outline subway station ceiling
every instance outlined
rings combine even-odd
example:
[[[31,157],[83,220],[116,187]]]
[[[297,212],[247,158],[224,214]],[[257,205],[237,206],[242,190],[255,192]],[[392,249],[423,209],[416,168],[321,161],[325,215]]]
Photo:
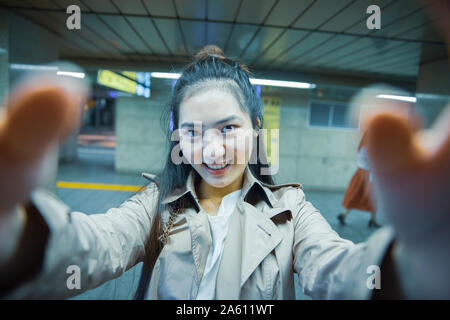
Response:
[[[70,59],[91,59],[139,63],[180,64],[205,44],[218,44],[228,56],[236,57],[258,70],[277,70],[293,72],[313,72],[322,74],[376,76],[416,79],[420,64],[445,55],[445,43],[434,30],[424,8],[426,1],[404,0],[192,0],[0,0],[0,5],[46,29],[60,39],[58,47],[60,57]],[[66,8],[73,3],[81,8],[81,30],[68,30],[66,26]],[[374,4],[381,8],[381,30],[369,30],[366,25],[368,6]]]

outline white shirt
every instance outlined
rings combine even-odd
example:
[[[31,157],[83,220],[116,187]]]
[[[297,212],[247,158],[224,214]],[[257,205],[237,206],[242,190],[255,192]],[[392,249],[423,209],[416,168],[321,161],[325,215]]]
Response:
[[[204,272],[196,299],[199,300],[213,300],[215,296],[216,281],[220,260],[223,250],[225,238],[227,233],[231,215],[234,211],[238,200],[241,194],[241,190],[237,190],[223,197],[219,208],[217,216],[212,216],[208,215],[212,239],[212,244],[208,255]]]
[[[357,163],[359,168],[366,170],[371,170],[371,168],[367,151],[367,147],[363,146],[364,147],[361,147],[357,154]]]
[[[363,146],[363,148],[362,146],[358,152],[357,161],[357,163],[359,168],[370,171],[369,177],[369,181],[372,181],[372,178],[373,174],[372,174],[370,162],[367,150],[367,147]]]

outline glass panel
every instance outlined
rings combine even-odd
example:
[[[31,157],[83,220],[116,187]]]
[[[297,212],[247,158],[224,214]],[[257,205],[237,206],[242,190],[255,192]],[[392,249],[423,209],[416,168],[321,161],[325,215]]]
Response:
[[[348,120],[347,114],[348,106],[344,105],[334,105],[333,108],[334,108],[333,112],[332,125],[334,127],[351,127],[351,126]]]
[[[322,103],[312,102],[310,108],[310,125],[315,126],[329,126],[329,120],[330,106],[327,104]]]

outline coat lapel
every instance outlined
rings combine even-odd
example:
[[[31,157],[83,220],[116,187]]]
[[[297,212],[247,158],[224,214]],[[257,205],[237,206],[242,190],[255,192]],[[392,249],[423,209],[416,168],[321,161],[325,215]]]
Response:
[[[193,258],[195,266],[197,273],[197,284],[199,285],[201,280],[203,276],[205,266],[209,251],[212,245],[211,231],[210,230],[207,215],[203,212],[196,213],[192,209],[186,216],[186,218],[191,236],[191,246]]]
[[[242,287],[251,275],[264,259],[268,255],[275,249],[282,240],[282,237],[280,232],[276,226],[270,219],[270,215],[275,215],[286,210],[281,208],[275,209],[269,209],[269,215],[264,212],[245,202],[242,202],[237,206],[242,220],[243,231],[242,240],[242,261],[240,283],[240,287]]]
[[[184,197],[188,197],[195,208],[191,208],[185,209],[185,214],[186,222],[188,226],[191,238],[191,250],[196,271],[197,276],[196,281],[197,285],[199,285],[203,275],[206,264],[207,257],[212,244],[211,232],[210,229],[207,214],[203,212],[195,194],[195,187],[194,183],[195,177],[195,173],[193,169],[187,179],[185,188],[174,190],[170,196],[163,200],[163,204],[169,204],[179,200]]]
[[[267,208],[267,210],[261,210],[243,201],[239,201],[231,219],[217,279],[216,290],[216,299],[240,299],[240,293],[242,288],[245,283],[265,258],[281,243],[282,239],[281,233],[276,226],[270,219],[272,215],[276,215],[287,210],[280,208]]]
[[[290,212],[289,208],[283,207],[277,207],[278,203],[270,189],[261,183],[256,179],[247,167],[245,174],[245,178],[241,198],[237,204],[237,211],[232,219],[225,244],[224,253],[218,279],[224,280],[228,278],[227,285],[215,292],[228,299],[239,299],[239,293],[245,283],[263,261],[282,241],[282,235],[276,225],[272,220],[281,213]],[[257,203],[263,203],[268,204],[256,207],[246,200],[256,195],[261,200]],[[233,285],[232,276],[237,273],[240,273],[239,284]],[[228,292],[226,295],[221,291]]]

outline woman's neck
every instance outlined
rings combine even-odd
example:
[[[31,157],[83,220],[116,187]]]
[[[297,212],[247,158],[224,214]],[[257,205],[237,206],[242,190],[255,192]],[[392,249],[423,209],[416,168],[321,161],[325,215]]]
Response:
[[[209,185],[203,180],[199,183],[198,190],[198,195],[200,199],[209,199],[220,204],[223,197],[230,193],[238,190],[242,188],[243,180],[243,175],[237,179],[229,185],[223,188],[217,188]]]

